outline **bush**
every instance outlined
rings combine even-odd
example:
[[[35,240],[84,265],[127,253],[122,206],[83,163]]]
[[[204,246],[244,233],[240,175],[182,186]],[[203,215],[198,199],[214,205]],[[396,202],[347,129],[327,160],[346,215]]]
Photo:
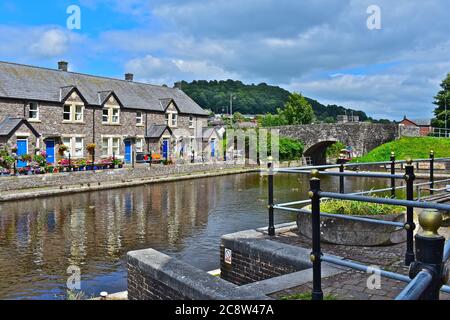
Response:
[[[327,213],[335,214],[354,215],[380,215],[399,214],[405,212],[404,207],[381,204],[362,202],[342,200],[325,200],[321,202],[321,211]]]
[[[280,161],[282,161],[299,160],[302,156],[304,150],[304,146],[302,142],[298,140],[289,138],[281,137],[280,138],[279,150],[280,156]]]

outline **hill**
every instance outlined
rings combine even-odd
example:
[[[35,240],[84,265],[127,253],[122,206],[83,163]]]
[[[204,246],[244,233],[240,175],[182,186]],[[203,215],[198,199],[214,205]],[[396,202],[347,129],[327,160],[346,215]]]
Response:
[[[384,144],[374,149],[366,155],[362,157],[353,160],[353,162],[366,162],[389,161],[391,151],[395,152],[397,160],[404,160],[408,157],[415,159],[420,159],[429,158],[430,151],[433,150],[437,158],[448,157],[450,156],[450,139],[446,138],[426,137],[403,137],[401,139]]]
[[[203,108],[211,110],[216,113],[222,113],[229,112],[230,98],[231,92],[237,97],[233,102],[233,111],[245,114],[257,114],[276,113],[276,108],[282,108],[290,95],[290,92],[277,86],[272,86],[265,83],[247,85],[239,81],[230,80],[222,81],[213,80],[215,81],[198,80],[190,83],[182,81],[175,84],[180,88]],[[359,116],[361,121],[372,120],[362,111],[354,110],[340,106],[334,105],[330,105],[326,106],[311,98],[305,97],[311,105],[318,121],[334,122],[337,115],[350,114],[352,111],[355,116]]]

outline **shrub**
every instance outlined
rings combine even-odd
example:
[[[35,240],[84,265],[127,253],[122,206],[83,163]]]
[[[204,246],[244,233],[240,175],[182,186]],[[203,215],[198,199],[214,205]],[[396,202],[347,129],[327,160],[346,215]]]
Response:
[[[324,212],[333,214],[356,215],[380,215],[399,214],[405,211],[404,207],[381,204],[363,202],[342,200],[325,200],[321,202],[321,211]]]

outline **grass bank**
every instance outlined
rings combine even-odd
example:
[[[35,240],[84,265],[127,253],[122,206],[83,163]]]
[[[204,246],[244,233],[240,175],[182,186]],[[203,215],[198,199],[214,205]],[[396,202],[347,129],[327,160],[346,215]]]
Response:
[[[437,158],[450,157],[450,139],[445,138],[427,137],[404,137],[404,138],[384,144],[374,149],[366,155],[352,160],[352,162],[366,162],[389,161],[391,152],[395,152],[396,158],[398,160],[403,160],[409,157],[413,159],[428,158],[431,150],[433,150]]]

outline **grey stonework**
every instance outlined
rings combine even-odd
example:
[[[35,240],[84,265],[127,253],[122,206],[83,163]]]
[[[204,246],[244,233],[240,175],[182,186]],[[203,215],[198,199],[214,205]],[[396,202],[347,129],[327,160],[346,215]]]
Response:
[[[397,124],[383,124],[361,123],[349,123],[345,124],[318,124],[291,126],[287,126],[272,128],[280,130],[280,135],[297,139],[303,141],[305,145],[304,156],[310,156],[315,164],[324,163],[325,157],[325,152],[326,148],[334,143],[339,141],[349,146],[352,146],[357,155],[361,155],[365,154],[381,144],[397,139],[399,137]]]
[[[220,278],[212,276],[207,273],[152,249],[128,252],[128,299],[131,300],[269,300],[271,299],[255,290],[240,288]]]
[[[216,164],[198,164],[162,166],[164,165],[154,165],[151,167],[142,167],[94,171],[87,171],[26,176],[4,176],[0,177],[0,192],[38,188],[55,187],[63,187],[89,184],[94,185],[99,183],[124,182],[141,180],[144,181],[158,177],[193,174],[222,171],[230,169],[238,169],[244,167],[240,165],[221,163]]]
[[[61,137],[78,136],[84,138],[84,143],[83,158],[91,158],[86,150],[86,146],[91,143],[96,143],[95,155],[97,160],[102,157],[102,136],[113,136],[121,138],[120,151],[117,157],[124,156],[125,150],[124,140],[130,138],[132,143],[135,144],[135,138],[145,138],[146,133],[153,124],[158,124],[160,125],[165,123],[165,113],[144,110],[124,109],[120,109],[120,124],[106,124],[102,123],[102,108],[94,107],[88,105],[84,107],[83,122],[79,123],[69,123],[63,121],[63,104],[39,102],[39,120],[33,120],[28,118],[29,110],[28,102],[0,98],[0,122],[9,117],[22,117],[28,119],[30,123],[40,134],[39,141],[34,141],[35,146],[37,144],[45,151],[45,139],[55,139],[56,146],[55,150],[61,142]],[[178,114],[178,125],[175,129],[182,129],[194,138],[195,134],[195,130],[189,126],[189,119],[190,115]],[[144,139],[143,152],[160,152],[161,142],[157,140]],[[193,115],[197,124],[202,127],[207,125],[206,118]],[[137,125],[136,120],[137,111],[142,112],[143,120],[143,125]],[[8,144],[12,145],[16,142],[9,139]],[[55,151],[55,159],[61,157]],[[79,102],[82,101],[78,96],[74,100]],[[0,143],[6,143],[0,139]],[[29,149],[31,152],[31,145]]]

